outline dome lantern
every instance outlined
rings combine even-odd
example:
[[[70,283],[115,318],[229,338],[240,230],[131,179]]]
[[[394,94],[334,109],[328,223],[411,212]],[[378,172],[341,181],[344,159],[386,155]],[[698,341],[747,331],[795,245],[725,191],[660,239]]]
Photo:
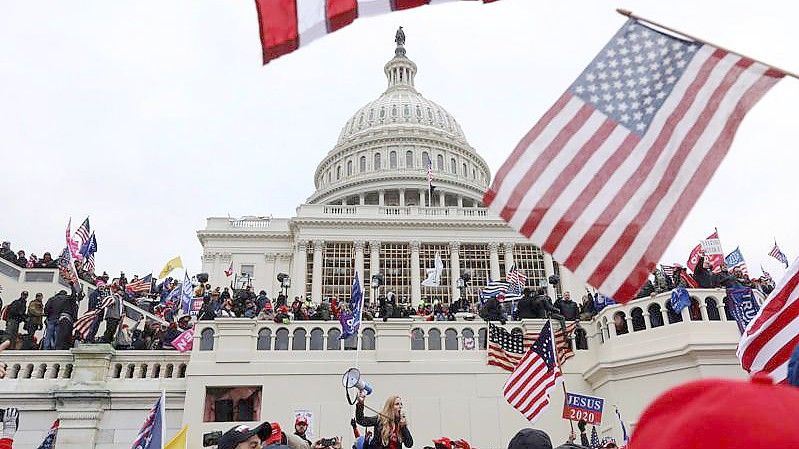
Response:
[[[395,37],[395,42],[397,45],[395,51],[395,56],[385,65],[384,70],[386,76],[388,80],[388,90],[397,89],[407,89],[414,90],[414,80],[417,69],[415,63],[406,57],[405,42],[405,33],[400,25]]]

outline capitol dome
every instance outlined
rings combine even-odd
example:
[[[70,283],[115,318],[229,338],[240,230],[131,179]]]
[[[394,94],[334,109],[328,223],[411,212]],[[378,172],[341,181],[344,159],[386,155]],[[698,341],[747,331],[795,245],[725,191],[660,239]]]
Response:
[[[319,165],[315,174],[316,191],[307,201],[311,204],[410,206],[416,205],[472,207],[482,206],[481,200],[490,180],[490,174],[487,164],[468,143],[462,129],[453,116],[438,104],[424,97],[415,89],[416,64],[406,56],[404,34],[400,28],[397,34],[395,54],[383,67],[388,84],[385,92],[358,110],[346,123],[340,133],[337,143]],[[431,202],[428,180],[429,165],[434,188]]]

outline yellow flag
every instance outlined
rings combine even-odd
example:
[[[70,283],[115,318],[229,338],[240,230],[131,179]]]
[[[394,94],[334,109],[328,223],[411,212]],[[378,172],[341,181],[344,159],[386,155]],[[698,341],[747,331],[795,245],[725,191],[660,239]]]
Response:
[[[188,426],[184,425],[178,433],[165,445],[164,444],[164,449],[186,449],[187,441],[187,432]]]
[[[183,268],[183,265],[180,256],[174,258],[167,262],[165,266],[161,271],[158,277],[160,279],[165,277],[173,270],[177,268]]]

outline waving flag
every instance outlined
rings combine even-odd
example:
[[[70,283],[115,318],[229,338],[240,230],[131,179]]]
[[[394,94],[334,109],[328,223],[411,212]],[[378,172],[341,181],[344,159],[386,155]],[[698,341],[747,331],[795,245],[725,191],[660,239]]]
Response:
[[[89,310],[76,320],[73,327],[75,334],[80,336],[84,340],[86,339],[96,321],[100,319],[104,310],[114,304],[115,299],[112,293],[104,298],[99,307],[93,310]],[[118,303],[122,306],[122,300]],[[119,313],[121,316],[122,312],[120,309]]]
[[[165,441],[164,437],[165,423],[165,394],[163,391],[161,396],[149,412],[137,436],[132,445],[132,449],[161,449]]]
[[[146,276],[134,282],[132,282],[126,285],[126,291],[133,293],[139,293],[148,292],[151,290],[152,278],[152,272]]]
[[[95,268],[95,260],[94,256],[98,249],[98,246],[95,235],[93,232],[90,237],[83,243],[79,252],[85,262],[84,263],[83,267],[86,271],[93,272]]]
[[[435,252],[434,267],[426,270],[426,278],[421,283],[422,286],[429,287],[437,287],[441,286],[441,280],[444,268],[444,265],[439,251]]]
[[[180,289],[181,301],[181,305],[183,313],[186,314],[190,313],[191,308],[194,295],[193,294],[193,286],[191,281],[187,273],[185,273],[183,282]]]
[[[506,295],[508,291],[508,283],[503,281],[494,281],[489,279],[487,285],[480,291],[480,295],[481,301],[491,298],[496,298],[500,295]]]
[[[65,232],[65,237],[67,248],[69,249],[71,256],[75,259],[80,260],[79,247],[79,243],[72,239],[71,232],[71,218],[70,218],[67,226]]]
[[[725,262],[729,270],[731,271],[736,268],[740,269],[743,274],[748,276],[748,269],[739,247],[736,247],[736,249],[725,257]]]
[[[624,303],[634,298],[725,156],[743,116],[785,73],[711,45],[679,39],[630,19],[540,121],[526,135],[499,170],[483,202],[513,227],[589,284]]]
[[[499,326],[489,323],[489,335],[487,364],[499,367],[508,371],[513,371],[526,352],[539,337],[539,333],[529,332],[524,334],[518,333],[511,333]],[[568,342],[577,326],[577,322],[567,324],[565,333],[560,329],[555,334],[558,362],[561,367],[574,354]]]
[[[89,217],[87,217],[75,232],[75,236],[78,240],[77,241],[80,249],[84,246],[89,239],[91,232],[89,221]]]
[[[439,3],[452,0],[256,0],[264,64],[293,51],[315,40],[350,24],[358,17],[371,16],[415,7],[431,3]],[[481,0],[486,4],[497,0]]]
[[[78,280],[78,276],[70,250],[65,247],[58,260],[58,268],[61,278],[68,283],[75,283],[79,284]]]
[[[233,268],[233,262],[231,261],[230,265],[224,272],[226,276],[226,277],[230,277],[233,273],[234,269]]]
[[[776,242],[776,240],[773,248],[769,253],[770,256],[773,257],[782,263],[786,265],[785,266],[787,269],[789,265],[787,257],[779,248]]]
[[[539,337],[519,362],[504,387],[503,394],[509,404],[515,408],[521,413],[532,423],[539,417],[541,412],[548,406],[550,393],[553,388],[558,384],[562,376],[556,357],[555,340],[550,323],[548,320],[542,330]]]
[[[53,423],[47,435],[44,440],[38,448],[39,449],[54,449],[56,446],[57,435],[60,425],[60,420],[56,419]]]
[[[751,373],[763,372],[769,374],[775,382],[783,382],[787,377],[789,360],[792,352],[799,342],[799,258],[790,267],[783,278],[777,285],[768,297],[753,320],[747,326],[738,347],[737,354],[744,369]]]
[[[619,421],[622,433],[622,438],[625,444],[621,447],[626,447],[629,441],[629,436],[624,422],[617,407],[616,406],[615,411],[616,415]]]
[[[166,263],[166,264],[159,274],[158,279],[162,279],[166,277],[172,271],[177,268],[183,268],[181,257],[177,256]]]
[[[361,313],[363,306],[363,296],[357,271],[353,280],[351,298],[348,307],[342,311],[339,318],[342,328],[340,339],[345,339],[357,334],[361,323]]]

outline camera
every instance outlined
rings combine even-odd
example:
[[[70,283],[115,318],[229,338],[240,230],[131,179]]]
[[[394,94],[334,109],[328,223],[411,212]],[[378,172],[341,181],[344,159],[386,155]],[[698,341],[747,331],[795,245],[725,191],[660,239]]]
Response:
[[[214,431],[216,432],[205,433],[203,436],[203,447],[208,447],[217,446],[220,439],[222,435],[222,431]]]
[[[320,442],[321,446],[325,447],[329,447],[334,446],[337,442],[338,441],[334,438],[325,438],[320,440]]]
[[[548,279],[549,284],[553,285],[554,286],[558,285],[560,283],[560,279],[558,275],[550,275]]]

